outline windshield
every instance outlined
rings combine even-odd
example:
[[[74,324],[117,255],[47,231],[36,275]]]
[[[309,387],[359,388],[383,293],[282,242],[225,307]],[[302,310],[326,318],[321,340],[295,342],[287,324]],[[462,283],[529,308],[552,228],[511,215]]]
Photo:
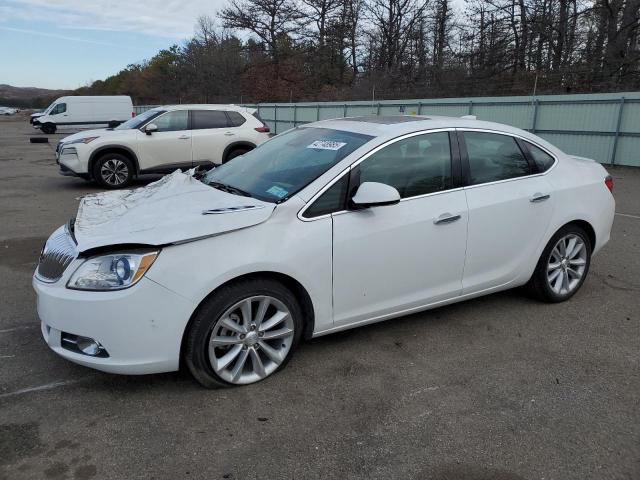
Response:
[[[285,200],[303,188],[355,150],[373,138],[367,135],[350,132],[319,128],[301,127],[277,136],[255,149],[220,166],[209,171],[202,179],[203,183],[225,190],[251,196],[265,201],[277,203]]]
[[[44,110],[42,112],[43,115],[47,114],[52,110],[56,103],[55,101],[51,104]]]
[[[138,128],[150,120],[165,112],[165,110],[158,110],[154,109],[152,110],[148,110],[132,118],[115,128],[115,130],[119,130],[134,129]]]

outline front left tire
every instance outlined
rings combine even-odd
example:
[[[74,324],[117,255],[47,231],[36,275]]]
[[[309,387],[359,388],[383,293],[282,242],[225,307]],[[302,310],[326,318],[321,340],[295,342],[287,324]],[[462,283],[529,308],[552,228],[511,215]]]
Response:
[[[46,123],[41,126],[41,131],[46,134],[54,134],[56,131],[56,125],[52,123]]]
[[[125,188],[131,184],[134,170],[132,162],[124,155],[116,153],[107,153],[95,161],[92,174],[95,181],[104,188],[111,189]]]
[[[256,278],[242,281],[222,287],[203,304],[194,317],[185,337],[184,359],[191,373],[200,384],[208,388],[228,387],[256,383],[274,374],[287,364],[300,340],[303,329],[302,311],[293,293],[279,282],[268,278]]]

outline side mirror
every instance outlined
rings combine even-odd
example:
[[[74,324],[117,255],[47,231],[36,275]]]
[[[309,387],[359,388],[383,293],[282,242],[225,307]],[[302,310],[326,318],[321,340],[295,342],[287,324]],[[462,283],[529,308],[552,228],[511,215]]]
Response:
[[[378,182],[363,182],[358,188],[351,201],[356,207],[365,208],[369,207],[391,205],[399,203],[400,199],[400,194],[394,187]]]
[[[157,131],[158,129],[157,125],[153,123],[149,123],[149,124],[145,126],[145,132],[147,135],[151,135],[152,133]]]

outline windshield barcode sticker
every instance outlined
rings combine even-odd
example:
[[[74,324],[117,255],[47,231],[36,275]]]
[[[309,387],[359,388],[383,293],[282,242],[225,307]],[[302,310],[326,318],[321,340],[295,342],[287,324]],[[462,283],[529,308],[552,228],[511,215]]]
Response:
[[[331,150],[338,150],[347,144],[347,143],[331,141],[323,140],[316,140],[306,148],[316,149]]]

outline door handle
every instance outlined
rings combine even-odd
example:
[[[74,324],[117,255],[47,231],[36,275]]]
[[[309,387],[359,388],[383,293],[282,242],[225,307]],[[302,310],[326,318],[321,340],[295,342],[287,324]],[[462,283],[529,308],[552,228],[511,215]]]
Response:
[[[453,215],[449,213],[444,213],[434,220],[433,224],[438,225],[452,223],[460,219],[462,215]]]
[[[535,193],[530,200],[531,203],[535,203],[544,201],[550,198],[550,194]]]
[[[187,139],[191,138],[187,135],[183,135],[179,137],[177,138],[179,139]]]
[[[225,132],[225,134],[223,135],[228,136],[232,136],[235,134],[232,132]]]

